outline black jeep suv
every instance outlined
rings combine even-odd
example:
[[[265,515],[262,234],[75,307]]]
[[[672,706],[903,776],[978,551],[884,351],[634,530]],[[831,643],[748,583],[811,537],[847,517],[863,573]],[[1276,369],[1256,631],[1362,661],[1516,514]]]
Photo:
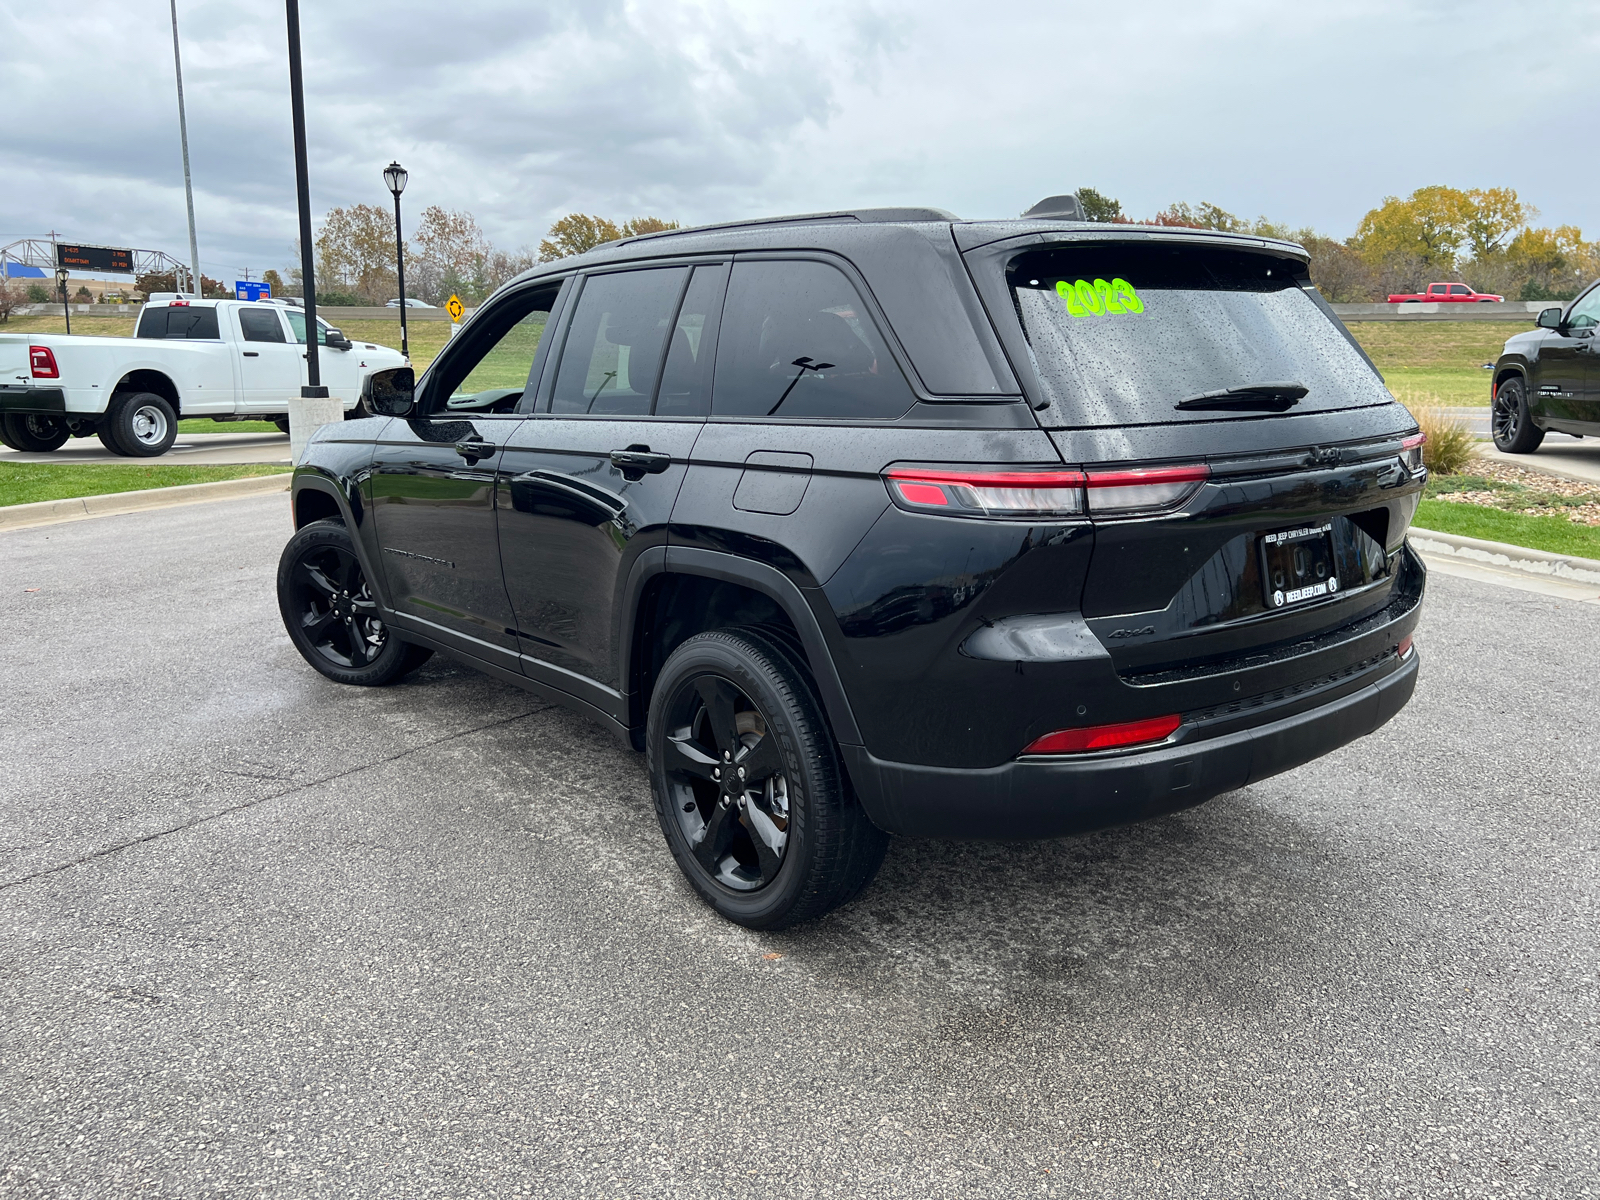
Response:
[[[1540,446],[1547,431],[1554,430],[1581,436],[1600,436],[1600,340],[1600,284],[1596,282],[1567,305],[1550,307],[1539,312],[1536,329],[1509,338],[1495,366],[1490,428],[1497,448],[1508,453],[1531,453]]]
[[[405,367],[368,384],[368,417],[319,429],[293,477],[294,523],[277,578],[282,614],[297,648],[326,677],[356,685],[394,682],[437,650],[580,711],[647,754],[657,814],[672,852],[697,891],[732,921],[768,929],[816,916],[850,899],[873,877],[890,835],[1014,838],[1058,836],[1169,813],[1313,759],[1383,725],[1412,694],[1424,569],[1404,541],[1425,478],[1416,426],[1308,281],[1305,252],[1287,243],[1201,231],[1040,220],[965,223],[937,209],[826,214],[640,236],[535,269],[497,292],[416,381]]]

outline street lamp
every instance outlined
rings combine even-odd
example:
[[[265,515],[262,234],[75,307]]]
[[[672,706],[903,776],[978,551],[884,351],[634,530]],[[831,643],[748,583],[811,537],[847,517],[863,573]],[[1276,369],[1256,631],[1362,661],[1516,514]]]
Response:
[[[64,267],[59,267],[56,272],[56,276],[63,304],[64,315],[66,323],[66,333],[70,336],[70,308],[68,298],[67,284],[70,272]]]
[[[394,198],[395,208],[397,271],[403,356],[409,359],[407,328],[406,299],[404,284],[403,245],[400,198],[408,180],[408,173],[397,161],[393,161],[383,172],[383,177]]]

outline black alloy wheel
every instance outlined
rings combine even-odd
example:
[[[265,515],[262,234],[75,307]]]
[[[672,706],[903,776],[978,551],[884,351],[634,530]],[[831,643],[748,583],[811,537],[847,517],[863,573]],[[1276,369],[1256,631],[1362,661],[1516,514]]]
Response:
[[[0,441],[18,451],[38,453],[51,452],[57,449],[69,439],[70,432],[64,419],[47,415],[10,413],[0,419]]]
[[[1491,434],[1496,447],[1506,453],[1532,453],[1541,443],[1545,433],[1531,421],[1528,411],[1525,381],[1519,376],[1512,376],[1504,381],[1495,392],[1491,408]]]
[[[886,850],[888,837],[871,824],[850,790],[808,672],[779,640],[759,629],[737,628],[700,634],[679,646],[664,664],[650,702],[647,748],[658,819],[676,860],[695,890],[725,917],[752,928],[778,928],[820,916],[856,896],[874,876]]]
[[[286,546],[279,564],[278,591],[280,611],[288,633],[303,657],[322,674],[338,682],[364,686],[379,686],[393,682],[422,664],[433,652],[398,640],[382,620],[348,530],[338,521],[330,519],[311,523],[298,531]]]

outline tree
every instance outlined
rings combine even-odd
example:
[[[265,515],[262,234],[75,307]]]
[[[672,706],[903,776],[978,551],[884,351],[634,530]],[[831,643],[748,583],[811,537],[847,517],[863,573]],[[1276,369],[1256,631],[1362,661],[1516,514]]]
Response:
[[[179,291],[176,271],[166,272],[148,272],[137,276],[134,282],[134,290],[146,296],[156,293],[175,293]],[[222,299],[231,298],[234,294],[219,281],[202,274],[201,297],[206,298]],[[184,284],[188,283],[187,272],[184,272]]]
[[[616,240],[623,236],[622,230],[608,219],[575,212],[557,220],[551,227],[548,237],[540,242],[539,257],[540,262],[549,262],[586,252],[603,243]]]
[[[1481,260],[1500,250],[1507,237],[1525,226],[1538,215],[1537,209],[1520,201],[1515,190],[1509,188],[1472,189],[1466,193],[1467,200],[1462,223],[1462,230],[1465,240],[1472,249],[1474,259]]]
[[[1177,202],[1156,215],[1150,223],[1160,226],[1198,228],[1234,232],[1246,232],[1249,228],[1249,222],[1212,203],[1203,202],[1197,206],[1191,206],[1185,202]]]
[[[0,323],[7,322],[19,301],[18,290],[5,279],[0,278]]]
[[[1119,223],[1126,220],[1119,201],[1103,194],[1091,187],[1084,187],[1079,189],[1077,196],[1084,218],[1090,222]]]
[[[1352,242],[1368,262],[1377,265],[1415,260],[1438,273],[1448,273],[1454,269],[1457,254],[1466,238],[1466,225],[1471,216],[1472,202],[1466,192],[1443,186],[1418,188],[1409,198],[1386,197],[1382,205],[1364,215]]]
[[[269,269],[263,273],[262,282],[270,287],[272,296],[277,297],[285,295],[285,283],[277,270]]]
[[[373,205],[353,205],[331,209],[324,218],[315,243],[319,281],[334,291],[352,293],[375,305],[381,305],[396,294],[395,246],[393,216],[384,207]]]
[[[650,216],[645,216],[629,220],[621,226],[622,237],[635,237],[652,233],[665,232],[680,229],[680,224],[676,221],[669,221]]]

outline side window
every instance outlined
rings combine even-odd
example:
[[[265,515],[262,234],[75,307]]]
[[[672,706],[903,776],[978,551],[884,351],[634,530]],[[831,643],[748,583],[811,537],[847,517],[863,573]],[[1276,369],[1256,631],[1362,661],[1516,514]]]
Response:
[[[212,307],[172,306],[167,309],[167,325],[164,335],[165,339],[198,340],[220,340],[220,332],[217,309]]]
[[[559,292],[559,284],[520,291],[497,301],[492,310],[485,311],[473,323],[468,336],[472,339],[454,348],[454,352],[440,364],[438,377],[429,385],[431,394],[444,400],[433,404],[436,413],[461,411],[509,413],[515,410],[529,389],[535,385],[534,368],[553,304]]]
[[[687,268],[680,267],[629,271],[586,278],[564,342],[549,411],[554,414],[648,415],[655,386]]]
[[[282,324],[277,313],[268,308],[259,309],[239,309],[238,314],[243,340],[249,342],[286,343],[286,338]]]
[[[1570,312],[1567,323],[1569,328],[1590,329],[1600,323],[1600,288],[1595,288],[1579,301]]]
[[[717,325],[729,270],[726,264],[696,267],[675,322],[654,410],[657,416],[702,416],[709,413]]]
[[[288,320],[296,342],[302,345],[306,343],[306,323],[304,311],[290,309],[285,311],[284,315]],[[318,321],[318,346],[326,345],[326,326],[319,316]]]
[[[1467,286],[1463,284],[1452,284],[1449,289],[1451,295],[1471,295],[1471,289]]]
[[[846,275],[833,266],[810,261],[737,262],[732,271],[717,350],[713,413],[720,416],[760,417],[769,416],[817,419],[893,419],[905,413],[916,399]]]

